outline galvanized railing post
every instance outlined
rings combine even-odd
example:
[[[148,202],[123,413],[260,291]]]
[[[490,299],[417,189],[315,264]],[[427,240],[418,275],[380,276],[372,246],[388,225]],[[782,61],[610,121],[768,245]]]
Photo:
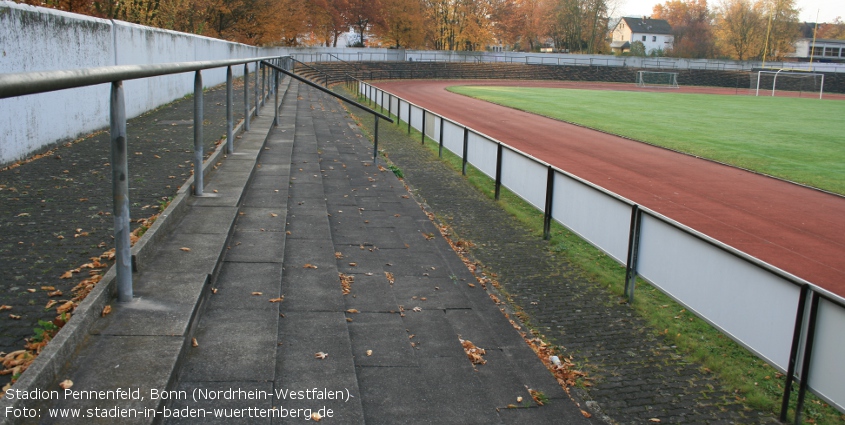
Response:
[[[805,337],[805,343],[804,352],[802,356],[802,362],[800,380],[795,411],[794,424],[799,425],[802,423],[801,418],[806,394],[808,386],[813,347],[814,343],[820,297],[817,292],[812,291],[810,295],[810,308],[807,325],[807,333]]]
[[[255,105],[254,116],[259,117],[259,111],[260,107],[259,105],[260,101],[259,86],[259,70],[261,67],[261,63],[256,61],[254,90],[255,98]]]
[[[426,110],[422,108],[422,120],[421,131],[422,135],[421,140],[421,144],[423,144],[424,146],[425,140],[425,134],[426,114]]]
[[[441,159],[442,158],[444,142],[444,132],[445,122],[443,117],[441,117],[440,123],[439,140],[438,155]]]
[[[787,369],[786,380],[784,384],[784,391],[781,405],[780,420],[783,424],[787,422],[787,414],[789,406],[790,395],[792,390],[799,352],[804,321],[806,304],[807,297],[810,291],[809,285],[803,285],[800,292],[790,353]]]
[[[628,303],[633,303],[634,299],[634,293],[636,281],[639,244],[641,232],[642,212],[636,203],[632,207],[631,219],[629,233],[628,251],[626,261],[626,278],[625,282],[624,293],[628,298]]]
[[[495,199],[496,201],[500,200],[501,185],[502,173],[502,167],[503,147],[501,141],[497,145],[496,169],[495,176]]]
[[[244,67],[244,127],[243,125],[244,131],[250,131],[250,124],[249,101],[249,64],[245,62]]]
[[[274,126],[278,126],[279,122],[279,80],[280,72],[273,70],[274,80],[274,86],[273,84],[274,90],[274,120],[273,122]]]
[[[409,136],[411,133],[412,124],[411,126],[412,109],[412,106],[409,102],[408,104],[408,119],[407,124],[408,122],[408,129],[407,129]]]
[[[227,125],[226,148],[227,154],[232,154],[234,149],[233,146],[233,130],[234,126],[233,119],[233,80],[232,67],[228,65],[227,69],[226,92],[226,113]]]
[[[468,160],[468,137],[469,131],[467,127],[464,127],[463,147],[462,160],[462,175],[466,175],[467,164]]]
[[[122,81],[114,81],[111,86],[110,109],[111,163],[112,173],[113,206],[114,226],[116,282],[119,302],[131,302],[133,297],[131,257],[128,170],[125,102]]]
[[[266,93],[266,67],[262,66],[261,69],[261,81],[260,98],[260,102],[258,102],[259,105],[263,107],[265,103]]]
[[[199,196],[203,195],[204,179],[202,166],[203,160],[203,89],[201,71],[195,71],[194,94],[194,181],[195,185],[194,190],[194,195]]]
[[[554,188],[554,170],[550,164],[547,169],[547,182],[544,215],[544,240],[550,240],[550,229],[552,216],[552,212]]]
[[[374,135],[374,150],[373,157],[374,165],[378,164],[377,163],[378,147],[378,134],[379,118],[376,114],[375,118]]]

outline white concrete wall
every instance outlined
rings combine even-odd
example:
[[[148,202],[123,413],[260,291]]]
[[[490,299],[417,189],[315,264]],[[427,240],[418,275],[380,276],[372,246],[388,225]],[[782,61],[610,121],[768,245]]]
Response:
[[[272,55],[277,49],[265,49],[199,36],[141,26],[120,21],[104,20],[76,14],[18,4],[0,0],[0,73],[11,73],[121,65],[162,63],[243,58]],[[109,110],[109,84],[0,100],[0,165],[14,162],[55,143],[78,137],[107,127]],[[124,82],[126,111],[129,119],[193,92],[193,72]],[[203,82],[206,87],[225,83],[225,68],[203,71]],[[243,65],[232,68],[236,76],[243,75]]]

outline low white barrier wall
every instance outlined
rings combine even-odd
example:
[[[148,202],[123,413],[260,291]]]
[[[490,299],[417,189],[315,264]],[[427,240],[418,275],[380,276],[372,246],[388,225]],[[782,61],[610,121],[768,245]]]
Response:
[[[107,20],[0,0],[0,73],[14,73],[121,65],[148,64],[243,58],[276,55],[279,49],[265,49],[189,34],[152,28],[119,21]],[[52,144],[105,128],[109,122],[108,113],[109,85],[80,88],[0,100],[0,166],[21,159]],[[125,81],[126,112],[129,119],[193,92],[193,74],[184,74]],[[203,72],[204,86],[212,86],[226,82],[225,68]],[[243,66],[233,68],[235,76],[243,75]]]
[[[845,299],[785,272],[622,197],[546,163],[479,132],[363,82],[358,81],[358,91],[407,123],[410,116],[411,127],[422,131],[422,115],[426,117],[426,135],[491,178],[546,214],[547,219],[557,221],[626,267],[630,276],[639,276],[789,377],[801,381],[798,399],[803,399],[803,390],[808,389],[845,413],[845,337]]]

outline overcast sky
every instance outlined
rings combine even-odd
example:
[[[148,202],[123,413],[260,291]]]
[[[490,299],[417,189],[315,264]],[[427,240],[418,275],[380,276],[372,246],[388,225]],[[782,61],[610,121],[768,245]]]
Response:
[[[815,22],[817,13],[819,22],[832,22],[837,16],[842,17],[845,21],[845,0],[796,0],[797,5],[800,10],[800,19],[805,22]],[[654,4],[662,4],[666,0],[617,0],[619,5],[614,16],[634,16],[651,15]],[[708,4],[712,7],[716,6],[720,0],[708,0]]]

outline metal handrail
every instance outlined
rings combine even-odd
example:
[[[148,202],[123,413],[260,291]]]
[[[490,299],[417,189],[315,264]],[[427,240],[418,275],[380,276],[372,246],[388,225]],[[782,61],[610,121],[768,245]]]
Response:
[[[328,55],[335,58],[339,61],[351,66],[355,69],[356,72],[359,72],[360,70],[359,66],[347,61],[342,59],[336,55],[332,53],[325,53]]]
[[[256,78],[259,65],[271,60],[281,63],[283,57],[270,56],[244,59],[184,62],[144,65],[130,65],[99,67],[70,70],[42,71],[23,73],[0,74],[0,99],[95,85],[110,83],[110,134],[115,252],[115,262],[117,297],[119,302],[133,301],[132,269],[130,234],[128,171],[128,140],[126,128],[126,114],[123,81],[188,72],[194,71],[194,195],[203,195],[203,133],[202,129],[203,115],[203,85],[201,71],[205,69],[227,67],[227,152],[232,153],[233,125],[233,88],[232,66],[243,64],[245,73],[244,104],[244,131],[249,129],[248,63],[256,62]],[[255,89],[255,112],[257,116],[259,105],[259,85],[256,79]],[[278,122],[278,105],[274,123]],[[275,89],[277,97],[278,77]],[[268,87],[268,91],[273,91],[274,87]],[[262,95],[266,95],[267,91],[262,90]]]

